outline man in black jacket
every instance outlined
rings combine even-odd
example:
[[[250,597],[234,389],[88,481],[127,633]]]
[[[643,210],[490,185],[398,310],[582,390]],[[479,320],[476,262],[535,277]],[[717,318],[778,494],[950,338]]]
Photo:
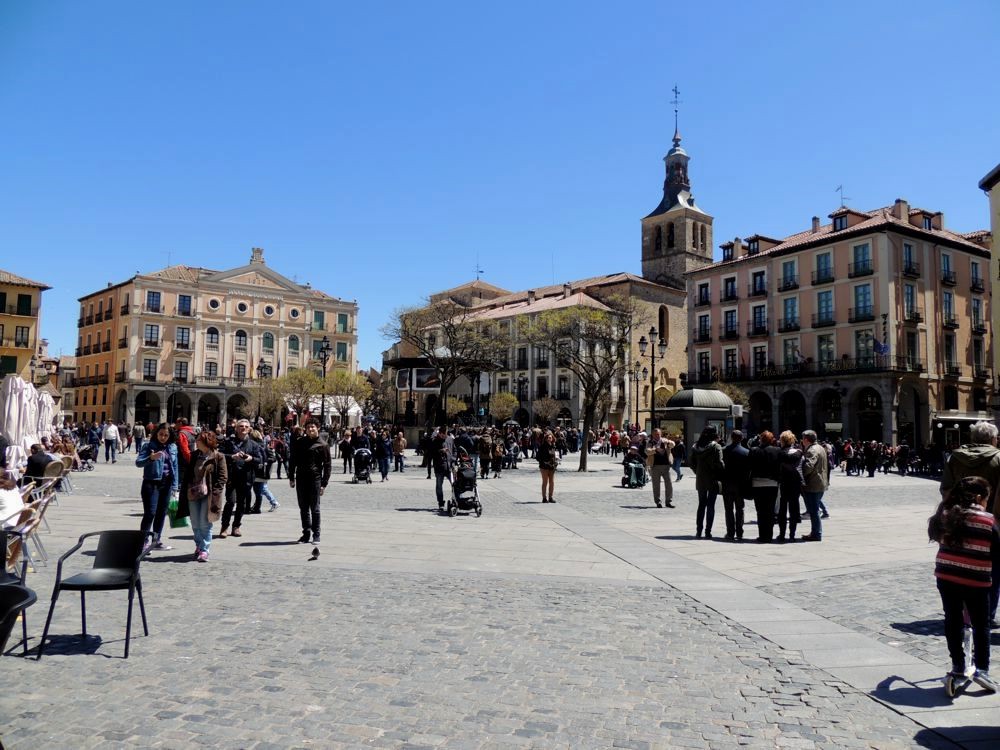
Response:
[[[242,537],[241,528],[243,515],[251,510],[251,492],[257,466],[265,462],[263,446],[249,436],[251,426],[248,420],[242,418],[234,425],[234,436],[226,440],[220,452],[226,455],[228,474],[226,501],[222,516],[222,528],[217,538],[226,538],[232,519],[232,537]]]
[[[742,445],[743,433],[735,429],[730,436],[730,444],[723,449],[724,471],[722,486],[726,528],[726,541],[742,541],[743,535],[745,498],[750,496],[750,479],[749,450]]]
[[[293,444],[288,469],[290,486],[295,489],[300,510],[303,532],[298,541],[302,543],[310,543],[310,532],[312,544],[320,544],[320,498],[324,493],[330,478],[331,470],[331,459],[329,445],[320,438],[318,421],[310,418],[305,427],[305,434]]]
[[[446,479],[450,482],[451,466],[449,453],[447,447],[447,427],[441,426],[437,434],[431,441],[429,458],[435,475],[436,483],[435,490],[439,511],[444,512],[445,506],[443,484]]]

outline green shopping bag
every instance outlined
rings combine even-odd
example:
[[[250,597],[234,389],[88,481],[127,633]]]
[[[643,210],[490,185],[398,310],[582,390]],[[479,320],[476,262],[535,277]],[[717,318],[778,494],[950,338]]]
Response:
[[[167,513],[169,518],[170,528],[182,528],[190,526],[190,521],[188,516],[178,518],[177,513],[179,504],[177,493],[172,493],[167,508]]]

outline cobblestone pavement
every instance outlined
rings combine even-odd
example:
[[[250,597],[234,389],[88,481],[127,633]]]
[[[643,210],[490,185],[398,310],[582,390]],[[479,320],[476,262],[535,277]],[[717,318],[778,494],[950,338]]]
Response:
[[[210,565],[190,563],[190,530],[173,530],[168,537],[177,548],[142,564],[151,634],[134,640],[129,661],[122,660],[125,602],[120,592],[88,596],[88,641],[79,641],[79,600],[67,594],[58,603],[49,647],[40,662],[8,656],[1,662],[12,689],[0,696],[0,735],[6,748],[189,747],[198,743],[221,748],[392,747],[502,748],[527,747],[604,748],[952,748],[956,746],[790,651],[653,578],[546,517],[532,501],[537,473],[529,472],[480,484],[487,511],[482,518],[442,519],[432,513],[400,511],[433,507],[433,484],[417,471],[363,488],[334,484],[324,502],[326,529],[320,560],[307,561],[308,548],[288,543],[298,534],[293,499],[286,482],[271,482],[284,508],[246,520],[244,540],[215,541]],[[55,558],[85,530],[138,525],[138,471],[124,462],[76,477],[78,491],[53,509],[47,547]],[[583,475],[559,472],[556,496],[581,509],[608,507],[607,470]],[[28,613],[33,646],[41,630],[55,572],[53,563],[29,576],[40,602]],[[498,554],[541,559],[533,575]],[[776,592],[792,601],[807,595],[805,581]],[[375,563],[372,539],[387,534],[396,550],[380,549]],[[880,594],[874,587],[858,599],[858,611]],[[851,599],[847,580],[829,599]],[[879,626],[855,614],[854,630]],[[822,602],[799,601],[818,612]],[[482,564],[494,554],[499,567]]]

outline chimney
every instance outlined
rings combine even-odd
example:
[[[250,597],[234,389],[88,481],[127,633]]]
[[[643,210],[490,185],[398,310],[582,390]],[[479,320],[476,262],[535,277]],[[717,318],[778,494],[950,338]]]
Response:
[[[909,221],[909,206],[908,202],[902,199],[896,199],[892,209],[892,215],[896,218],[903,221]]]
[[[563,283],[563,298],[566,299],[571,296],[571,287],[569,283]]]
[[[253,264],[264,264],[263,253],[263,249],[258,247],[252,248],[250,263]]]
[[[733,239],[733,257],[736,258],[742,257],[744,254],[744,247],[741,239],[738,236]]]
[[[527,303],[532,305],[535,301],[535,290],[531,289],[527,291]]]
[[[812,216],[812,233],[818,233],[820,228],[820,218],[817,216]]]

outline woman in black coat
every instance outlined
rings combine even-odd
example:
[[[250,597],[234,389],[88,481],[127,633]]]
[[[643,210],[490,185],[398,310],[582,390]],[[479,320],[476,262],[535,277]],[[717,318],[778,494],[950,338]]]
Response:
[[[756,510],[758,530],[757,543],[767,543],[772,542],[775,510],[779,487],[778,481],[781,451],[775,444],[775,437],[771,431],[763,431],[758,437],[757,444],[750,449],[749,459],[752,493]]]

